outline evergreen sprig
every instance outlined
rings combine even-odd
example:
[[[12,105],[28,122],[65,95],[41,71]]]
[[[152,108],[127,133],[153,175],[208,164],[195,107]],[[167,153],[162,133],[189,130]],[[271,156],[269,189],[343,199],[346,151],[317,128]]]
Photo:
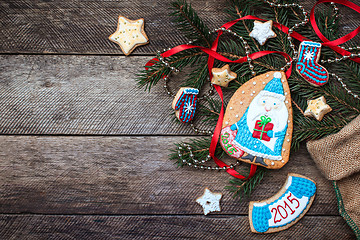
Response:
[[[244,181],[236,178],[229,180],[230,186],[226,186],[225,189],[229,190],[232,194],[233,192],[233,197],[239,198],[240,200],[244,197],[249,197],[258,184],[260,184],[260,183],[264,177],[267,170],[265,168],[259,167],[261,168],[258,168],[254,176],[248,180]],[[248,171],[242,174],[247,175],[248,175]]]
[[[173,22],[177,24],[178,29],[182,31],[189,40],[191,40],[197,44],[202,44],[208,47],[212,46],[211,45],[211,38],[208,27],[204,24],[202,20],[197,14],[195,10],[184,0],[179,0],[172,3],[171,11],[172,10],[174,11],[170,15],[175,17]]]

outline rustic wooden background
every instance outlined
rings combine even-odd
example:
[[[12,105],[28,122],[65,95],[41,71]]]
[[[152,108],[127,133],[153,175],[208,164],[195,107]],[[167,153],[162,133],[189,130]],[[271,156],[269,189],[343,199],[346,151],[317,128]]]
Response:
[[[168,159],[169,149],[173,148],[173,143],[196,137],[186,125],[180,125],[172,121],[171,100],[158,85],[149,94],[136,87],[135,76],[157,50],[186,42],[168,18],[170,0],[126,1],[76,1],[6,0],[0,2],[0,157],[0,239],[173,239],[177,238],[218,239],[353,239],[354,235],[338,213],[335,195],[330,182],[323,178],[304,147],[292,155],[288,164],[281,170],[271,171],[250,198],[240,202],[224,189],[230,177],[224,173],[198,171],[187,168],[179,169]],[[274,195],[283,184],[289,171],[312,177],[318,184],[317,196],[310,210],[302,220],[288,230],[270,235],[257,235],[250,232],[247,213],[249,200],[261,200]],[[132,19],[145,18],[150,44],[136,49],[130,57],[124,57],[118,46],[108,40],[108,36],[115,31],[119,13]],[[225,0],[199,0],[190,2],[212,29],[227,21],[223,11]],[[195,201],[205,187],[224,193],[221,203],[222,211],[204,216],[201,208]],[[344,14],[342,31],[347,34],[360,20],[360,16]],[[304,2],[308,10],[315,0],[308,0]]]

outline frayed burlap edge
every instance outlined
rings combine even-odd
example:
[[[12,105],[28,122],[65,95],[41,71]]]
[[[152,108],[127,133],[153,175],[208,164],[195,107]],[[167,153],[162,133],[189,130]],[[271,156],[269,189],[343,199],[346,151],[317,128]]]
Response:
[[[328,180],[332,180],[337,199],[339,212],[354,232],[358,240],[360,240],[360,232],[359,228],[360,224],[360,195],[358,189],[360,189],[360,183],[359,179],[360,171],[360,115],[359,115],[339,132],[328,136],[322,139],[308,142],[307,144],[307,148],[314,161],[320,170]]]

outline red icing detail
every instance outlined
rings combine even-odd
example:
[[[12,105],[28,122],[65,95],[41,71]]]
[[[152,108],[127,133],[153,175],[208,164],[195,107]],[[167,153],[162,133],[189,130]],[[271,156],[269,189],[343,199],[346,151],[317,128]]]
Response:
[[[294,208],[298,208],[300,205],[299,201],[295,198],[289,199],[292,195],[291,191],[290,194],[287,198],[292,205],[294,200],[295,201],[297,202],[297,206]]]
[[[268,131],[273,129],[274,124],[272,123],[268,123],[264,126],[265,125],[259,126],[259,125],[261,121],[259,120],[257,120],[255,124],[255,125],[252,137],[255,138],[266,141],[270,141],[270,139],[272,138],[268,137],[267,133]]]
[[[276,220],[276,217],[278,212],[276,208],[272,208],[271,211],[272,213],[274,209],[275,211],[274,218],[274,222],[276,225],[277,222],[281,222],[282,219]]]
[[[280,215],[283,219],[286,219],[288,216],[288,214],[286,210],[283,206],[279,205],[278,207],[277,205],[277,209]],[[284,217],[279,208],[281,207],[283,209],[286,214],[286,216]]]
[[[286,201],[285,203],[285,208],[288,207],[290,209],[291,213],[291,215],[294,214],[295,210],[294,211]]]

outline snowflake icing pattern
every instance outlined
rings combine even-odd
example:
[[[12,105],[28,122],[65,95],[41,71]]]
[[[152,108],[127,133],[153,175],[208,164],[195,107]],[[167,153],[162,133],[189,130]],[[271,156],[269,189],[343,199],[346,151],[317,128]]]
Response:
[[[186,103],[185,107],[184,108],[185,113],[191,113],[194,109],[193,105],[190,103]]]
[[[312,60],[314,56],[314,53],[313,53],[309,51],[308,50],[305,54],[305,60]]]

